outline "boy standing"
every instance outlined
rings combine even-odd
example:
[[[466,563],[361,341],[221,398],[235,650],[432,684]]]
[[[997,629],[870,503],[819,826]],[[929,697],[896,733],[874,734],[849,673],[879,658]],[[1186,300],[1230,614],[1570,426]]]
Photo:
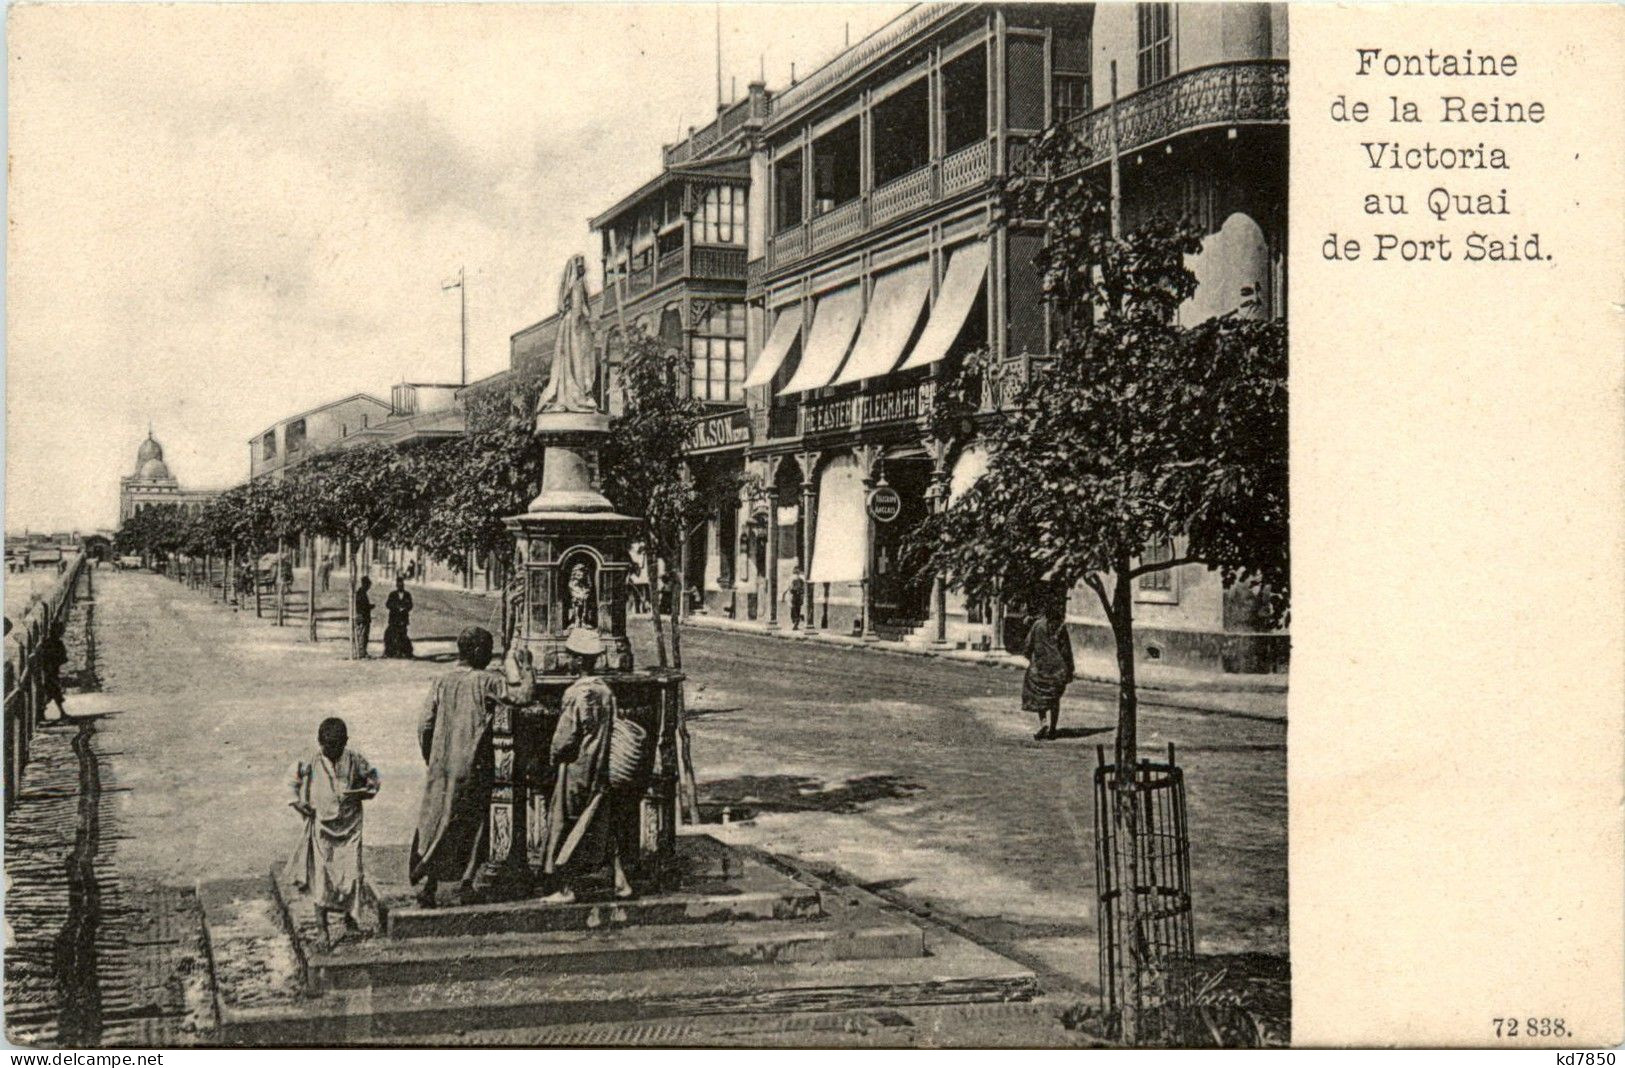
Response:
[[[321,923],[324,944],[331,945],[330,915],[340,914],[347,932],[358,932],[364,891],[362,852],[363,801],[376,797],[380,785],[379,774],[361,754],[347,747],[347,726],[341,718],[327,718],[318,726],[318,751],[294,765],[290,785],[294,795],[289,805],[305,818],[305,833],[286,868],[286,878],[313,898]]]

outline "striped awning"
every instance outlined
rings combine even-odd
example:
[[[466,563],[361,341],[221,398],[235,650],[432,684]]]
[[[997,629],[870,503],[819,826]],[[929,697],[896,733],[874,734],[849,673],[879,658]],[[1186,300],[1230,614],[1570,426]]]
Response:
[[[861,299],[858,285],[850,285],[832,291],[819,299],[797,371],[779,393],[785,395],[823,387],[831,383],[846,356],[861,315]]]
[[[977,297],[983,291],[989,260],[989,246],[984,240],[960,248],[953,255],[927,324],[913,350],[898,370],[907,370],[930,365],[943,359],[957,338]]]
[[[792,348],[801,328],[802,316],[800,304],[793,304],[780,313],[775,321],[773,329],[743,383],[745,388],[769,385]]]
[[[884,375],[895,369],[918,323],[930,289],[931,273],[929,260],[922,260],[878,276],[856,341],[844,367],[832,384],[846,384]]]

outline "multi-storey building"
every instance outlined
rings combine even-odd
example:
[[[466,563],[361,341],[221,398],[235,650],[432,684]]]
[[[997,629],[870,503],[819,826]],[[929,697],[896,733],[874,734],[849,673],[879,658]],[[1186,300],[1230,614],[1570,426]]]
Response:
[[[395,412],[390,403],[369,394],[357,393],[345,398],[325,404],[282,420],[249,439],[250,459],[249,480],[267,476],[280,478],[282,472],[314,454],[341,442],[351,434],[367,430],[373,423],[388,420]]]
[[[165,461],[162,447],[149,429],[149,436],[139,445],[134,473],[120,477],[119,520],[120,525],[138,512],[151,507],[176,506],[193,515],[197,514],[219,491],[183,489]]]
[[[1202,287],[1181,315],[1193,321],[1240,308],[1249,314],[1284,315],[1287,145],[1286,15],[1282,5],[1207,4],[977,5],[915,7],[771,100],[751,165],[747,280],[749,467],[758,496],[743,503],[736,522],[762,535],[743,539],[770,622],[786,623],[781,599],[792,567],[804,567],[814,596],[809,627],[881,638],[999,643],[998,607],[933,596],[934,575],[910,571],[898,549],[910,523],[972,482],[986,464],[978,446],[931,440],[924,421],[938,383],[972,350],[989,349],[994,365],[981,394],[989,411],[1046,356],[1051,335],[1032,260],[1044,235],[1002,218],[1000,183],[1023,163],[1025,146],[1052,122],[1067,122],[1092,151],[1088,166],[1108,174],[1114,71],[1123,219],[1128,228],[1153,211],[1184,212],[1208,235],[1194,266]],[[1189,566],[1144,580],[1137,605],[1143,656],[1260,671],[1284,664],[1286,637],[1252,627],[1248,590],[1226,590],[1214,573]],[[1070,623],[1083,644],[1110,643],[1098,607],[1086,592],[1072,599]],[[895,489],[901,504],[889,523],[868,518],[865,498],[880,483]]]

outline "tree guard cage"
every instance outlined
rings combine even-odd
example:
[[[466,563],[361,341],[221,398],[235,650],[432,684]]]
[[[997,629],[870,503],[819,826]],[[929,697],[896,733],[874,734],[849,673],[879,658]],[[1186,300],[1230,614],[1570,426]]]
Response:
[[[1170,744],[1166,764],[1142,759],[1135,765],[1132,781],[1120,783],[1116,765],[1107,763],[1104,747],[1098,747],[1095,776],[1096,874],[1100,985],[1103,1014],[1109,1025],[1119,1029],[1123,1041],[1133,1044],[1191,1044],[1194,1021],[1190,998],[1190,968],[1195,952],[1190,884],[1189,841],[1183,776]]]

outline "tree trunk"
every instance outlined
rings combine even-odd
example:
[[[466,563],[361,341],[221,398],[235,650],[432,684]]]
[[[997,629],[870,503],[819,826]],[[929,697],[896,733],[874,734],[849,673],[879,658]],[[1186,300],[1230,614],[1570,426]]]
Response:
[[[307,599],[307,626],[308,640],[314,643],[318,641],[317,628],[316,603],[318,592],[317,565],[315,547],[315,536],[306,534],[307,554],[307,572],[309,585]]]
[[[285,546],[285,539],[279,536],[278,543],[275,580],[276,584],[276,625],[280,627],[285,625],[286,613]]]
[[[682,668],[681,656],[681,641],[680,636],[682,615],[686,605],[686,589],[680,581],[674,585],[675,595],[670,610],[671,634],[671,665],[676,671]]]
[[[262,618],[262,592],[259,573],[260,554],[256,545],[253,550],[252,557],[250,562],[251,578],[254,590],[254,598],[256,618]]]
[[[358,659],[360,655],[357,639],[355,611],[356,592],[358,583],[357,572],[357,548],[351,538],[344,538],[344,551],[347,559],[348,575],[348,606],[347,615],[352,659]]]
[[[658,556],[650,554],[646,544],[645,551],[645,566],[648,576],[650,595],[650,609],[655,636],[658,667],[668,667],[668,661],[664,630],[659,605],[659,579],[660,573]]]
[[[1124,948],[1130,964],[1126,978],[1133,988],[1121,991],[1121,1040],[1132,1047],[1141,1041],[1138,1014],[1144,985],[1153,978],[1148,971],[1141,897],[1135,888],[1141,884],[1142,828],[1140,818],[1140,796],[1137,786],[1137,699],[1134,658],[1131,559],[1124,554],[1116,560],[1111,621],[1120,678],[1116,743],[1116,792],[1113,816],[1116,840],[1118,879],[1127,889],[1122,898],[1129,944]]]
[[[238,601],[238,585],[240,581],[237,546],[235,544],[231,546],[225,585],[229,588],[229,602],[236,608]]]
[[[1131,562],[1127,557],[1119,559],[1115,577],[1111,622],[1119,674],[1118,717],[1116,740],[1116,760],[1119,768],[1130,768],[1137,760],[1137,697],[1134,654],[1132,581],[1129,575]]]

